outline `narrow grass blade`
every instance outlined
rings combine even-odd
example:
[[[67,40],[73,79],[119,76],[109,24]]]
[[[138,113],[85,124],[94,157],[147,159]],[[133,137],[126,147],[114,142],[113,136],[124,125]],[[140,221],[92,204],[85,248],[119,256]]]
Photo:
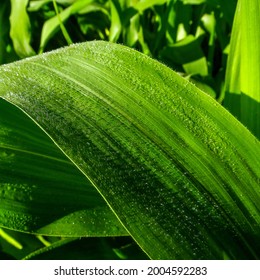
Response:
[[[68,45],[72,44],[73,42],[69,35],[69,34],[66,29],[60,17],[59,10],[55,0],[53,0],[53,4],[56,15],[58,19],[60,28],[64,37],[67,42]]]

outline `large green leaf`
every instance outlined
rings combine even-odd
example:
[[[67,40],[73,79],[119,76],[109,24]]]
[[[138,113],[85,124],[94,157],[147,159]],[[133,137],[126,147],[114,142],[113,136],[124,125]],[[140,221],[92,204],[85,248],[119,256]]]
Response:
[[[227,91],[224,102],[225,106],[229,110],[246,126],[259,138],[260,136],[260,63],[260,31],[259,27],[260,23],[260,1],[252,1],[240,0],[238,3],[233,26],[231,41],[230,53],[228,62],[226,80],[226,91]]]
[[[260,205],[259,166],[260,146],[256,138],[229,113],[214,100],[168,68],[144,55],[126,47],[110,43],[97,41],[75,45],[53,52],[0,67],[0,95],[24,111],[41,127],[87,177],[98,190],[135,240],[152,259],[172,259],[259,258],[260,222]]]
[[[0,226],[22,231],[51,235],[68,236],[104,236],[127,235],[126,231],[124,230],[115,216],[94,188],[39,128],[27,117],[19,110],[2,99],[1,98],[0,103],[0,214]]]

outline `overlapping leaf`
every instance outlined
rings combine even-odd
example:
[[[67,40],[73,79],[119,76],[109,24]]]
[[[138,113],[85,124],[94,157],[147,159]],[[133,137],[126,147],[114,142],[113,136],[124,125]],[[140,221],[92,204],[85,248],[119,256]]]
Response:
[[[108,236],[127,235],[126,231],[122,227],[117,219],[94,188],[37,126],[21,112],[13,106],[1,99],[0,104],[0,214],[0,226],[22,231],[49,235],[68,236]]]

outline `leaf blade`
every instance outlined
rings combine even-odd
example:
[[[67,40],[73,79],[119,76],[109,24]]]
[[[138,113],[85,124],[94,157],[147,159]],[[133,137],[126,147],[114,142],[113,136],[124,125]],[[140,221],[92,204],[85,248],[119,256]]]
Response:
[[[260,125],[259,121],[260,117],[260,83],[258,78],[260,74],[260,68],[257,62],[260,58],[260,44],[259,19],[260,5],[258,1],[251,1],[249,5],[247,1],[241,0],[238,2],[233,27],[231,42],[231,49],[228,61],[226,79],[226,96],[224,100],[225,107],[229,110],[255,135],[259,138]]]
[[[259,207],[257,202],[259,198],[259,160],[254,156],[260,154],[259,142],[237,121],[216,102],[166,67],[141,54],[122,46],[103,42],[92,42],[85,44],[80,44],[43,56],[6,66],[2,72],[1,95],[27,112],[52,138],[81,171],[91,180],[117,216],[140,246],[151,258],[162,259],[222,258],[224,254],[231,258],[256,258],[255,242],[259,239]],[[17,80],[13,82],[11,74],[14,70],[19,72]],[[26,94],[21,87],[33,87],[34,91]],[[27,77],[32,72],[37,73],[33,80]]]

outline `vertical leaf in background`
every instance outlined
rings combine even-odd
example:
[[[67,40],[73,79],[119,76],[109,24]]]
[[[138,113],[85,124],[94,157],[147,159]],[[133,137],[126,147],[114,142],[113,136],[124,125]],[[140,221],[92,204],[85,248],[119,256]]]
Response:
[[[233,26],[231,41],[230,55],[228,61],[226,80],[226,95],[224,101],[225,107],[233,114],[253,133],[259,138],[260,136],[260,77],[260,20],[260,2],[257,0],[246,1],[248,0],[239,0],[238,3]]]
[[[207,31],[209,32],[210,36],[208,46],[209,44],[208,51],[208,68],[210,73],[212,74],[212,71],[214,63],[214,58],[215,42],[214,44],[215,38],[215,32],[216,21],[214,13],[213,12],[210,14],[205,14],[201,19],[202,22]]]
[[[131,17],[129,25],[126,29],[125,36],[125,41],[127,45],[128,46],[132,47],[135,45],[139,38],[140,20],[140,16],[139,14],[135,14],[135,15]]]
[[[116,42],[118,39],[122,30],[122,26],[120,17],[121,11],[120,3],[119,2],[114,0],[110,0],[111,16],[111,23],[109,35],[109,41],[114,42]]]
[[[35,51],[33,49],[30,44],[31,38],[31,34],[30,29],[31,27],[29,17],[27,13],[27,7],[29,0],[11,0],[11,8],[10,23],[11,27],[10,34],[11,40],[12,38],[14,48],[17,54],[22,58],[30,56],[35,55]]]
[[[127,46],[134,47],[136,43],[137,43],[139,38],[140,22],[140,15],[136,9],[134,8],[138,1],[139,0],[130,0],[127,2],[128,6],[123,13],[122,20],[123,20],[123,24],[125,27],[123,31],[124,41]]]

